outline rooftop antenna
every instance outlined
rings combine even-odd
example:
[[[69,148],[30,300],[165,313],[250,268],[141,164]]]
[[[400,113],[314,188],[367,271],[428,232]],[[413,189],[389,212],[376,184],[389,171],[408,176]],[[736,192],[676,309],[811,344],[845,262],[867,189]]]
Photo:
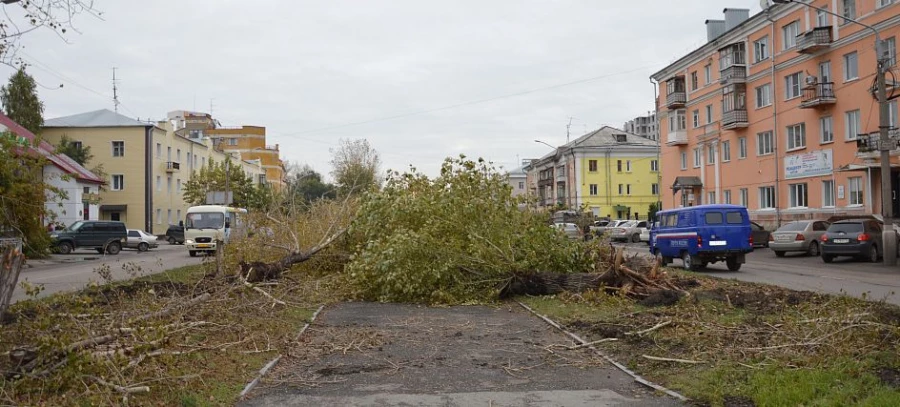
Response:
[[[570,115],[568,124],[566,125],[567,137],[566,139],[568,144],[570,140],[570,128],[572,124],[573,116],[572,118]]]
[[[118,81],[116,77],[116,72],[117,68],[113,66],[112,71],[113,96],[114,108],[115,113],[118,113],[118,107],[120,103],[117,94],[117,83]]]
[[[210,103],[209,112],[210,116],[213,116],[213,112],[214,106],[213,101],[216,99],[214,98],[210,98],[209,105]]]

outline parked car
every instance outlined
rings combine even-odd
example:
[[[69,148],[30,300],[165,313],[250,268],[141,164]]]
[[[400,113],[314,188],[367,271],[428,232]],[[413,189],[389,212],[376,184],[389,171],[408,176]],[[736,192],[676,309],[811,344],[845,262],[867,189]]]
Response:
[[[598,236],[602,234],[602,231],[613,221],[609,220],[601,219],[603,220],[598,220],[591,223],[588,227],[589,232],[593,235]]]
[[[580,228],[574,223],[565,222],[567,223],[557,223],[553,224],[553,227],[562,232],[566,234],[567,237],[574,240],[578,240],[583,238],[583,234]]]
[[[820,252],[820,246],[819,239],[826,231],[830,223],[823,221],[804,220],[791,222],[783,225],[770,235],[769,240],[769,248],[772,249],[777,257],[783,257],[786,252],[804,252],[810,256],[819,256]]]
[[[769,247],[771,232],[766,230],[764,227],[754,222],[750,222],[752,232],[753,244],[754,247]]]
[[[827,230],[820,238],[822,260],[826,263],[831,263],[836,256],[852,256],[872,262],[877,262],[883,253],[882,225],[879,221],[871,219],[852,219],[838,221],[830,225]]]
[[[710,263],[724,261],[730,271],[738,271],[746,260],[746,254],[752,251],[751,240],[751,225],[746,207],[736,205],[712,204],[666,210],[658,212],[659,227],[652,232],[650,252],[656,256],[659,263],[663,265],[671,263],[674,258],[680,258],[686,270],[695,270],[706,267]]]
[[[613,228],[618,227],[630,221],[628,220],[611,220],[606,222],[603,226],[598,226],[593,229],[593,231],[596,236],[600,236],[608,232]]]
[[[631,221],[627,221],[613,228],[609,229],[609,234],[610,240],[621,241],[629,241],[633,243],[636,243],[640,241],[640,234],[649,227],[649,221],[633,220]]]
[[[55,231],[50,234],[52,245],[58,253],[67,254],[78,248],[93,248],[99,253],[106,252],[113,255],[118,254],[126,241],[127,235],[125,223],[117,221],[77,221],[61,231]]]
[[[650,239],[651,241],[651,230],[654,229],[658,228],[658,222],[651,222],[650,227],[646,228],[641,231],[639,240],[642,242],[646,242],[649,246],[651,244]]]
[[[185,239],[184,234],[184,229],[183,222],[179,222],[179,225],[169,225],[169,226],[166,232],[166,239],[170,245],[178,244],[183,244]]]
[[[127,238],[125,247],[135,249],[142,252],[147,251],[152,248],[158,248],[157,237],[142,230],[132,229],[127,229]]]

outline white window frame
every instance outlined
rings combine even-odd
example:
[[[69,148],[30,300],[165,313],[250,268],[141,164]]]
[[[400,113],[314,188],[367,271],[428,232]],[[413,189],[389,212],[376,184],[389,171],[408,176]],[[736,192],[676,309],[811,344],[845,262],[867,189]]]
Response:
[[[659,161],[654,159],[650,161],[650,168],[651,172],[658,172],[659,170]]]
[[[806,146],[805,123],[798,123],[786,127],[786,143],[787,141],[786,150],[789,151],[796,150],[805,148]]]
[[[898,128],[898,101],[899,100],[895,99],[888,102],[888,121],[891,128]]]
[[[704,72],[705,84],[703,85],[708,85],[712,83],[711,64],[708,64],[704,66]]]
[[[859,109],[854,110],[845,112],[845,139],[848,141],[852,141],[857,139],[861,131],[861,125],[860,120],[861,116]]]
[[[172,194],[172,178],[171,176],[167,176],[167,194]]]
[[[709,191],[707,194],[707,204],[716,204],[716,192],[714,191]]]
[[[179,194],[183,193],[182,192],[182,183],[180,178],[176,180],[176,192]],[[520,189],[522,189],[521,185],[520,187]],[[521,182],[519,183],[521,184]]]
[[[700,127],[700,116],[699,109],[696,109],[692,111],[692,120],[693,128],[697,128]]]
[[[746,207],[748,206],[749,202],[749,192],[748,188],[741,188],[740,190],[739,188],[739,193],[740,205]]]
[[[160,208],[157,208],[156,211],[156,224],[161,224],[161,215],[162,213]]]
[[[739,159],[743,159],[747,158],[747,138],[745,137],[742,137],[738,138],[739,149],[739,153],[738,157]]]
[[[710,104],[705,107],[707,118],[706,124],[711,124],[713,121],[713,108],[712,104]]]
[[[800,33],[800,24],[799,19],[783,26],[782,29],[782,50],[787,50],[792,48],[797,45],[797,37]]]
[[[830,25],[828,20],[831,16],[826,12],[822,10],[816,10],[816,27],[825,27]],[[828,10],[828,5],[823,5],[819,8]]]
[[[154,156],[158,159],[162,158],[161,155],[161,151],[162,151],[161,147],[162,147],[161,143],[156,143],[156,156]]]
[[[757,133],[757,156],[764,156],[769,155],[774,153],[774,135],[772,131],[766,131]]]
[[[849,206],[862,206],[864,203],[864,187],[862,181],[862,177],[849,177],[848,180],[848,202]]]
[[[845,82],[853,81],[859,79],[859,68],[858,64],[859,60],[857,51],[854,51],[843,55],[843,78]]]
[[[791,208],[804,208],[808,207],[808,187],[807,183],[799,183],[795,184],[789,184],[789,204]]]
[[[732,204],[732,195],[731,190],[724,190],[723,193],[723,203],[726,204]]]
[[[651,186],[651,194],[654,195],[659,195],[660,193],[659,184],[657,183],[652,183]]]
[[[589,184],[589,195],[592,196],[597,196],[598,194],[598,184]]]
[[[796,72],[785,76],[785,100],[790,100],[795,98],[799,98],[802,94],[802,86],[803,77],[802,72]]]
[[[889,5],[893,4],[894,0],[878,0],[878,8],[884,7]]]
[[[694,168],[698,168],[701,166],[702,162],[702,151],[700,147],[698,147],[693,149],[694,155],[694,160],[693,166]]]
[[[775,196],[775,186],[762,186],[758,188],[759,194],[758,205],[759,203],[759,209],[773,209],[776,207]]]
[[[681,153],[681,170],[686,170],[687,168],[688,159],[687,158],[687,152],[683,151]]]
[[[840,25],[843,25],[851,22],[856,19],[857,15],[856,0],[842,0],[842,9],[840,14],[844,17],[839,20],[841,20]]]
[[[756,109],[767,107],[772,104],[771,95],[771,83],[767,83],[755,88],[756,98]]]
[[[825,116],[819,118],[820,136],[820,144],[826,144],[834,142],[834,137],[833,120],[832,116]]]
[[[721,142],[722,157],[721,161],[724,162],[730,162],[731,160],[730,147],[730,142],[731,141],[727,140]]]
[[[124,190],[124,174],[111,174],[110,191],[120,191]]]
[[[896,37],[893,36],[883,40],[884,47],[887,49],[888,57],[887,55],[888,61],[886,66],[891,67],[896,66],[897,60]]]
[[[712,165],[716,163],[716,148],[715,144],[709,144],[707,147],[707,163],[708,165]]]
[[[157,192],[161,192],[161,177],[162,176],[158,175],[156,177],[156,190]]]
[[[626,160],[626,172],[632,172],[631,160]]]
[[[123,140],[112,140],[111,143],[111,151],[112,157],[120,158],[124,157],[125,143]],[[117,144],[121,148],[117,148]]]
[[[769,58],[768,41],[768,36],[764,36],[758,40],[754,41],[754,63],[758,63],[766,60]]]
[[[835,199],[834,180],[826,180],[822,182],[822,208],[831,208],[835,207]]]

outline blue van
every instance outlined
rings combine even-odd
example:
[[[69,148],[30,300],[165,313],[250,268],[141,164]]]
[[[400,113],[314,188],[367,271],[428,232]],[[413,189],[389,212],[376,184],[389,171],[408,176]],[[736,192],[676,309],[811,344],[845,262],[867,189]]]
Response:
[[[709,264],[724,261],[730,271],[738,271],[745,260],[745,255],[753,250],[752,233],[747,207],[736,205],[714,204],[694,206],[661,211],[657,213],[658,227],[651,231],[650,250],[662,265],[670,264],[675,258],[680,258],[686,270],[696,270],[705,267]]]

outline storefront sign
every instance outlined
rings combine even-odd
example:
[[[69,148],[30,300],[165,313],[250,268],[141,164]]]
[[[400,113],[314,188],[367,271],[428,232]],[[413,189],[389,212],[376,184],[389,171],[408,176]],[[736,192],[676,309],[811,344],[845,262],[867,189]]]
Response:
[[[829,175],[833,173],[833,155],[831,149],[826,149],[786,156],[784,159],[785,171],[784,179],[793,179],[818,176]]]

